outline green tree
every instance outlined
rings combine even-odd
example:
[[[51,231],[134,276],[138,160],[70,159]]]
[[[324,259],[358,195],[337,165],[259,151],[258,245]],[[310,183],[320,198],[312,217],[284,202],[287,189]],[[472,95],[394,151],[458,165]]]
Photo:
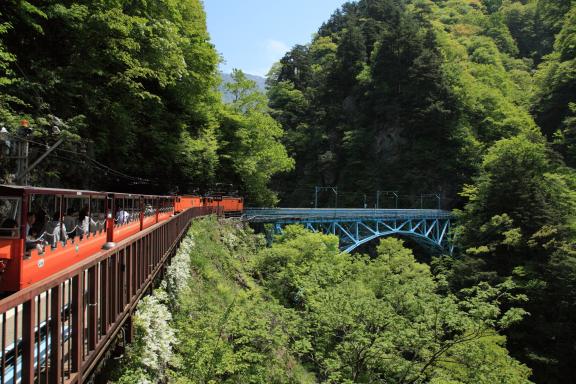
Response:
[[[317,374],[318,381],[328,383],[336,382],[357,383],[384,381],[399,383],[450,382],[490,383],[495,381],[527,383],[528,369],[510,358],[502,345],[504,339],[496,334],[494,327],[505,327],[520,318],[522,311],[513,309],[503,314],[499,308],[499,300],[512,297],[504,286],[497,288],[484,285],[462,292],[464,299],[439,293],[442,284],[433,278],[427,266],[415,262],[411,252],[395,239],[382,239],[375,259],[360,257],[355,258],[339,252],[336,237],[310,233],[299,227],[288,227],[282,236],[276,239],[272,248],[263,250],[255,260],[254,269],[263,285],[285,306],[295,309],[304,322],[294,346],[304,363]]]
[[[576,74],[574,70],[576,63],[576,51],[575,47],[576,37],[576,6],[573,6],[563,19],[562,28],[556,37],[554,45],[554,50],[545,60],[539,68],[536,77],[539,87],[539,91],[535,100],[534,107],[538,121],[546,135],[550,138],[556,135],[558,148],[564,155],[568,164],[574,166],[576,162],[573,152],[573,138],[574,134],[573,121],[574,112],[572,106],[576,101]]]
[[[278,173],[291,170],[294,164],[280,140],[284,133],[281,126],[271,116],[268,109],[266,96],[257,90],[256,83],[250,80],[239,70],[235,70],[232,76],[234,81],[226,85],[234,98],[234,102],[224,109],[221,119],[221,138],[222,146],[221,153],[222,161],[221,168],[224,174],[233,172],[236,177],[238,185],[242,185],[244,192],[252,205],[274,205],[277,201],[276,194],[267,187],[272,176]]]
[[[9,68],[23,77],[4,87],[4,93],[24,102],[13,106],[14,112],[28,117],[36,128],[50,114],[58,116],[70,126],[72,133],[81,135],[90,155],[116,169],[135,175],[156,178],[160,171],[168,188],[178,183],[185,191],[192,182],[202,187],[212,181],[217,163],[215,143],[215,116],[218,97],[213,90],[217,83],[216,68],[219,58],[209,41],[202,4],[196,0],[178,1],[167,0],[157,3],[142,2],[90,1],[70,2],[51,0],[33,7],[27,2],[3,2],[0,11],[9,18],[11,27],[2,37],[5,46],[19,61]],[[37,183],[112,189],[126,185],[111,175],[94,171],[92,163],[85,164],[78,145],[68,145],[67,164],[74,163],[75,167],[63,167],[63,161],[53,157],[42,164],[35,176]],[[45,174],[53,174],[58,170],[59,178],[46,178]]]
[[[464,194],[469,200],[459,218],[459,242],[468,257],[453,263],[450,281],[456,288],[487,280],[495,284],[512,276],[521,291],[530,298],[524,307],[531,315],[509,330],[509,343],[512,353],[535,369],[534,373],[537,380],[560,384],[570,376],[570,364],[573,354],[571,349],[576,341],[569,325],[574,319],[572,292],[557,288],[564,283],[569,287],[574,284],[574,253],[569,246],[575,240],[574,221],[576,210],[576,196],[574,192],[574,174],[551,161],[549,152],[541,135],[535,133],[499,141],[488,152],[483,163],[481,172],[474,185],[466,188]],[[542,340],[557,339],[562,340],[554,344],[542,344]],[[565,269],[561,274],[558,269],[561,264]],[[550,302],[555,302],[554,309],[550,308]]]

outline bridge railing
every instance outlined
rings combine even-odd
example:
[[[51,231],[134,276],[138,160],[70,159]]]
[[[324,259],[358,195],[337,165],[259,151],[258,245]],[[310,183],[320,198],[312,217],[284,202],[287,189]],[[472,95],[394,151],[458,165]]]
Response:
[[[245,220],[255,222],[264,222],[310,220],[343,219],[411,219],[449,218],[452,214],[448,211],[435,209],[335,209],[330,208],[320,209],[292,208],[250,208],[245,210],[244,217]]]
[[[214,213],[215,208],[207,207],[190,209],[168,220],[140,232],[136,235],[119,243],[112,249],[100,252],[93,257],[10,296],[0,301],[0,384],[17,383],[81,383],[87,379],[129,318],[138,301],[147,291],[157,276],[161,273],[166,262],[173,254],[194,217]]]

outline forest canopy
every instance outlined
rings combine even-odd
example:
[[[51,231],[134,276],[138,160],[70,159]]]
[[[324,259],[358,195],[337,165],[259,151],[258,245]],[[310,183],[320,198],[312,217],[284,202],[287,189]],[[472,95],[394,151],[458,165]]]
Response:
[[[454,214],[454,254],[430,257],[429,265],[421,264],[395,239],[385,239],[370,257],[339,254],[336,239],[291,228],[271,249],[244,243],[240,265],[233,253],[234,236],[212,233],[231,242],[212,249],[207,245],[195,268],[200,278],[189,287],[195,293],[172,308],[181,333],[175,366],[180,383],[209,379],[282,378],[288,367],[296,379],[332,382],[376,381],[449,383],[462,382],[559,383],[576,382],[576,182],[576,2],[572,0],[360,0],[343,4],[318,30],[311,40],[294,46],[269,71],[266,96],[239,70],[232,74],[233,82],[225,86],[233,101],[224,105],[218,92],[220,58],[208,34],[201,0],[45,0],[4,0],[0,2],[0,127],[7,128],[9,140],[3,140],[0,165],[3,182],[12,182],[11,146],[22,119],[30,121],[31,132],[26,135],[34,157],[63,138],[62,145],[30,174],[30,182],[36,185],[146,192],[209,192],[220,188],[237,189],[254,206],[312,207],[314,186],[338,187],[338,206],[373,208],[378,191],[395,191],[412,196],[433,195]],[[188,323],[199,308],[207,309],[193,324],[206,328],[206,335]],[[188,359],[188,351],[203,350],[211,359]],[[320,206],[334,203],[321,195]]]
[[[364,0],[346,3],[321,26],[310,43],[294,46],[270,72],[268,80],[270,105],[286,132],[284,143],[297,165],[293,172],[276,179],[286,206],[310,206],[311,185],[339,186],[339,205],[357,207],[378,190],[414,195],[434,193],[442,196],[443,208],[455,210],[455,254],[435,258],[432,263],[434,273],[444,275],[454,295],[481,282],[497,285],[509,281],[529,300],[520,306],[530,314],[505,332],[510,353],[532,369],[535,382],[560,383],[576,381],[571,363],[576,360],[576,248],[576,176],[574,168],[576,92],[576,2],[569,0],[439,0]],[[324,198],[321,206],[333,206],[334,202]],[[377,204],[369,200],[368,208]]]
[[[499,303],[522,301],[522,297],[511,293],[509,283],[494,287],[484,284],[462,291],[459,297],[446,291],[445,280],[435,278],[427,265],[416,262],[411,252],[397,239],[383,239],[374,258],[352,256],[338,252],[338,238],[306,231],[303,227],[292,226],[270,247],[266,247],[262,238],[232,222],[220,223],[213,220],[195,221],[159,290],[140,304],[135,318],[137,338],[117,371],[117,383],[156,382],[168,378],[175,383],[356,383],[388,382],[402,384],[415,383],[528,384],[529,368],[510,357],[504,346],[505,338],[497,333],[520,319],[524,313],[515,306],[501,312]]]
[[[272,174],[291,169],[292,163],[279,140],[283,132],[268,113],[264,96],[260,94],[260,105],[242,109],[224,105],[217,90],[220,78],[217,66],[220,58],[208,35],[203,5],[200,0],[126,1],[82,1],[52,0],[40,2],[9,0],[0,3],[0,122],[11,134],[17,134],[20,119],[28,119],[33,131],[28,137],[34,157],[64,136],[65,142],[35,170],[28,181],[36,185],[146,192],[207,192],[231,183],[226,192],[240,191],[255,204],[273,204],[277,199],[266,183]],[[254,85],[237,73],[235,87],[243,88],[242,99],[259,93]],[[2,178],[7,178],[13,166],[2,158]],[[52,127],[56,124],[62,132],[58,138],[52,134]]]

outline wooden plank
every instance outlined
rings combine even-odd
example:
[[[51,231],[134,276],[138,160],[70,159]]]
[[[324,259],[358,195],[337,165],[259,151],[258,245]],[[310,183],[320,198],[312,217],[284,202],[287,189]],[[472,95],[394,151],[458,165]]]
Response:
[[[61,350],[62,336],[61,332],[62,310],[61,286],[59,285],[51,289],[50,326],[51,342],[50,358],[49,379],[49,383],[53,384],[57,384],[61,382],[62,374],[62,348]]]

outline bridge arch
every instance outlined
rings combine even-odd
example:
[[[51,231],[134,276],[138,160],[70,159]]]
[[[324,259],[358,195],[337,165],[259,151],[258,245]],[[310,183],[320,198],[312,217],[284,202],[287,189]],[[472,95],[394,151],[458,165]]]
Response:
[[[413,239],[417,242],[431,248],[441,252],[446,250],[443,246],[420,234],[417,234],[405,231],[387,231],[389,232],[384,232],[367,237],[361,240],[356,243],[349,246],[342,251],[350,253],[360,246],[368,243],[379,238],[396,235],[400,235],[408,237]],[[450,252],[450,249],[447,250]]]

